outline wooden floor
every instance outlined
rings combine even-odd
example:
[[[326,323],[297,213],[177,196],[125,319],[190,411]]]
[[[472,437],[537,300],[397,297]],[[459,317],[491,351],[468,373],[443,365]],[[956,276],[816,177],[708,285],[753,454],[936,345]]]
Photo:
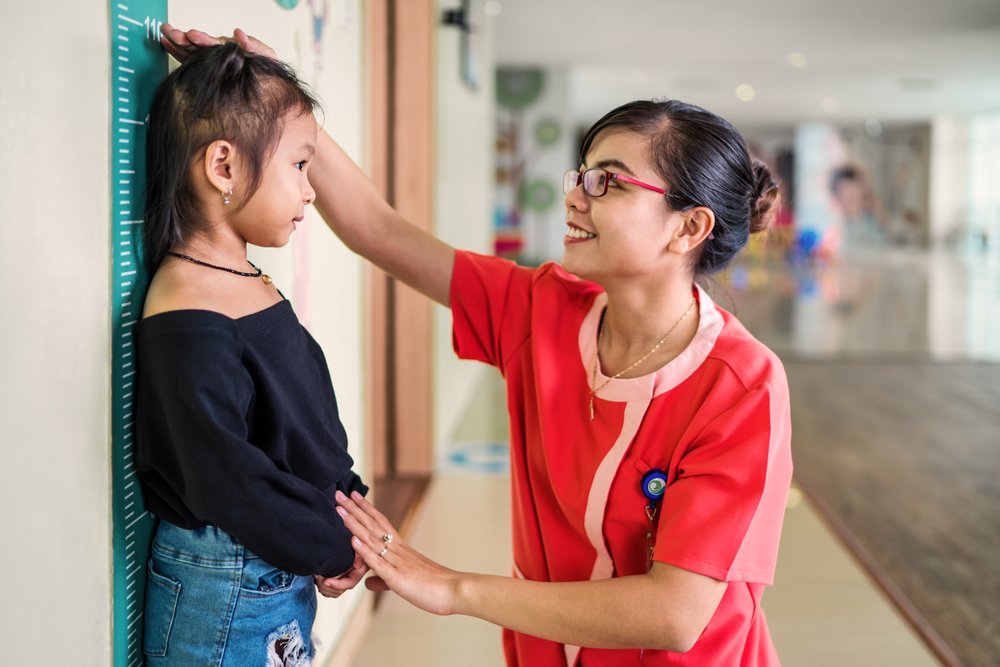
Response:
[[[845,540],[937,650],[944,663],[975,667],[1000,666],[1000,364],[917,361],[792,361],[785,359],[792,397],[793,447],[797,481]]]
[[[375,480],[378,491],[375,501],[376,508],[382,512],[389,520],[395,526],[405,535],[408,531],[413,518],[430,481],[430,475],[403,475],[405,476],[379,477]]]

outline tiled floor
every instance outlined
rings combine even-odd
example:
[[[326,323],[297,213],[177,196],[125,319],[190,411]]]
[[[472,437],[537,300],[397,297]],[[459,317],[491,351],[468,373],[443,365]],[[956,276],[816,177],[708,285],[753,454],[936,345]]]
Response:
[[[885,247],[855,251],[850,258],[833,263],[799,263],[793,266],[773,261],[748,262],[736,266],[708,287],[718,303],[736,314],[749,330],[782,357],[893,359],[911,357],[938,360],[1000,361],[1000,253],[995,249],[989,254],[965,254],[943,250],[928,252],[910,249]]]
[[[719,283],[719,303],[736,312],[750,329],[780,354],[836,358],[846,356],[880,358],[899,355],[986,360],[1000,359],[1000,261],[886,249],[833,266],[783,269],[740,267]],[[792,667],[922,667],[939,663],[794,488],[788,505],[775,586],[764,594],[764,605],[772,635],[784,665]],[[443,453],[441,468],[414,524],[411,542],[430,556],[453,568],[509,574],[509,482],[503,463],[504,420],[501,383],[490,370],[484,369],[484,378],[449,451]],[[354,667],[406,664],[410,667],[503,666],[497,627],[465,617],[435,617],[416,610],[389,593],[378,608]]]

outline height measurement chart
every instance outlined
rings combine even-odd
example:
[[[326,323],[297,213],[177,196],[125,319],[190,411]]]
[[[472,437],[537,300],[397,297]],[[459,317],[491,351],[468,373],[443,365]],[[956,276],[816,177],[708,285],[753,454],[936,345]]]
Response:
[[[144,202],[146,121],[156,86],[167,74],[167,57],[158,41],[160,26],[167,18],[166,0],[110,0],[111,97],[111,132],[110,136],[112,224],[111,241],[112,282],[111,287],[112,322],[111,365],[112,411],[111,415],[113,516],[113,629],[114,667],[140,667],[144,662],[142,640],[145,570],[154,519],[144,508],[134,466],[134,393],[135,363],[133,338],[147,284],[141,253]]]

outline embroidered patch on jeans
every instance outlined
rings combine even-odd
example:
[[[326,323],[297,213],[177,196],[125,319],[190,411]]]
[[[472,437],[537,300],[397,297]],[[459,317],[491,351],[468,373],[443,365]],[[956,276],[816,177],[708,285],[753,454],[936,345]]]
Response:
[[[307,645],[304,641],[297,621],[293,620],[289,623],[278,628],[268,635],[266,642],[268,653],[266,667],[308,667],[312,665]]]

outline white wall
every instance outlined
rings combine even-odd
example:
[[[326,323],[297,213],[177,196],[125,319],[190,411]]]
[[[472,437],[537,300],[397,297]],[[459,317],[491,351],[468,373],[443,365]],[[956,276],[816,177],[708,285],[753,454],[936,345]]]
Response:
[[[0,47],[0,151],[0,298],[4,324],[0,332],[0,428],[4,464],[0,470],[0,510],[4,537],[0,568],[9,575],[0,607],[0,643],[23,660],[42,651],[69,658],[71,664],[108,665],[110,658],[109,346],[110,342],[109,256],[110,216],[108,187],[109,67],[107,3],[87,0],[63,5],[58,12],[37,2],[0,4],[0,25],[7,26]]]
[[[481,3],[474,1],[471,21],[477,28],[474,36],[478,83],[476,90],[468,88],[459,77],[459,32],[457,28],[438,26],[436,38],[436,151],[437,183],[435,191],[435,234],[455,247],[488,254],[492,253],[492,231],[494,136],[494,67],[493,20],[481,11]],[[451,333],[451,312],[443,307],[435,306],[434,337],[435,444],[439,453],[453,432],[478,379],[488,368],[481,364],[458,360],[453,352]],[[459,4],[454,0],[440,0],[438,14]]]
[[[0,436],[5,462],[0,473],[0,503],[4,541],[0,567],[10,575],[4,592],[0,642],[21,657],[46,653],[37,664],[111,665],[110,348],[109,70],[108,2],[94,0],[61,4],[58,11],[39,3],[2,3],[0,24],[9,27],[0,45],[0,58],[7,66],[0,71],[0,225],[0,278],[4,324],[0,349]],[[361,158],[362,114],[362,8],[358,0],[330,1],[322,68],[317,68],[308,3],[286,11],[273,2],[171,0],[168,18],[180,26],[229,33],[236,23],[274,45],[282,56],[294,63],[324,101],[326,126],[353,156]],[[295,305],[326,352],[355,458],[363,469],[361,263],[335,240],[313,211],[307,229],[286,249],[253,253]],[[363,591],[333,601],[322,599],[316,628],[323,647],[317,665],[328,657]]]

